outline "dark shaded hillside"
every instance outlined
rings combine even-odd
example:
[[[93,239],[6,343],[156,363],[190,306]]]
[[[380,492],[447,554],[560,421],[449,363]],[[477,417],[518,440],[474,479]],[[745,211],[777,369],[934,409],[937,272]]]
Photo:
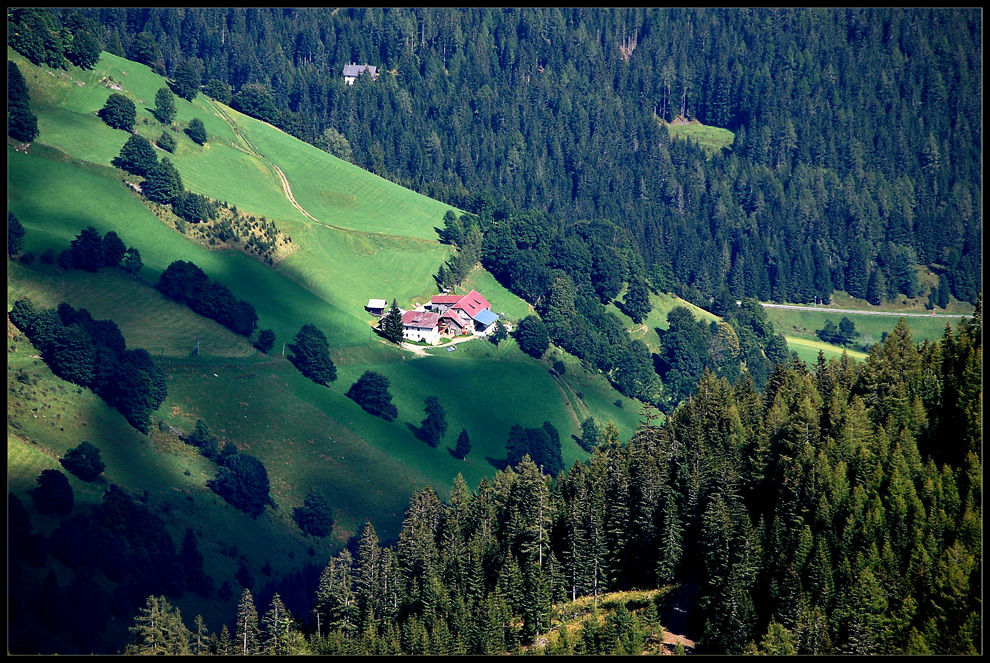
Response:
[[[980,11],[975,9],[405,9],[208,9],[145,8],[82,11],[99,22],[106,49],[173,73],[189,63],[211,93],[264,116],[295,135],[345,156],[373,172],[470,211],[497,216],[508,207],[546,211],[566,221],[605,218],[627,228],[657,287],[681,287],[697,301],[709,302],[725,284],[732,296],[807,302],[842,289],[857,297],[924,296],[910,266],[927,264],[959,300],[975,302],[981,265],[980,144],[982,53]],[[737,132],[731,152],[708,160],[706,151],[672,138],[657,121],[689,118]],[[354,62],[376,65],[380,76],[344,84],[342,66]]]

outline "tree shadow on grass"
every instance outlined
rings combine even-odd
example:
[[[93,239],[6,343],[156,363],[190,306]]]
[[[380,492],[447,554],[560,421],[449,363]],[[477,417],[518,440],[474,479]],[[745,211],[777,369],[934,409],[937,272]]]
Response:
[[[508,459],[497,459],[489,457],[485,457],[485,460],[493,467],[497,470],[500,471],[510,466]]]
[[[416,426],[412,423],[406,422],[406,426],[415,437],[429,446],[433,446],[428,438],[425,433],[423,428]]]

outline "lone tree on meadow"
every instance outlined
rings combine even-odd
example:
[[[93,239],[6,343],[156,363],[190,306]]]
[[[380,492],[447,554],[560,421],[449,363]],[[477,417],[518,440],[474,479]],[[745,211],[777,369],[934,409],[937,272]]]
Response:
[[[158,121],[165,125],[170,124],[175,117],[176,113],[176,108],[174,95],[170,89],[166,87],[162,87],[157,92],[155,96],[155,106],[153,113]]]
[[[106,124],[112,128],[128,131],[132,131],[136,120],[136,111],[135,104],[127,97],[119,93],[112,93],[108,98],[104,105],[98,113],[101,118]]]
[[[175,138],[165,129],[156,141],[156,145],[160,148],[170,153],[174,153],[176,146]]]
[[[402,314],[394,298],[392,304],[388,311],[381,319],[379,323],[379,329],[383,337],[392,342],[397,344],[402,342],[403,334]]]
[[[455,447],[453,451],[453,455],[460,460],[464,460],[470,451],[471,449],[471,443],[466,429],[463,429],[458,436]]]
[[[91,482],[98,478],[106,467],[101,458],[99,449],[87,441],[83,441],[77,446],[69,451],[60,461],[63,467],[81,480]]]
[[[296,507],[293,511],[294,520],[304,534],[319,538],[327,537],[331,534],[334,526],[334,520],[331,508],[325,497],[319,490],[314,488],[309,491],[302,507]]]
[[[292,353],[290,360],[302,374],[318,384],[326,386],[336,379],[336,369],[329,355],[329,344],[326,337],[321,330],[311,324],[305,324],[296,335],[294,342],[288,346]]]
[[[426,416],[421,425],[422,435],[427,443],[434,447],[438,447],[446,432],[447,428],[446,413],[444,408],[436,396],[431,396],[426,398],[425,403],[425,410]]]
[[[264,354],[268,354],[274,346],[275,340],[275,333],[270,329],[265,329],[260,331],[257,339],[253,346]]]
[[[366,371],[347,391],[346,396],[356,402],[368,413],[376,416],[380,416],[388,421],[393,421],[397,416],[397,408],[392,402],[392,397],[389,391],[389,381],[386,376],[372,371]]]
[[[195,118],[190,121],[189,127],[184,132],[196,143],[204,146],[208,138],[204,123],[199,118]]]

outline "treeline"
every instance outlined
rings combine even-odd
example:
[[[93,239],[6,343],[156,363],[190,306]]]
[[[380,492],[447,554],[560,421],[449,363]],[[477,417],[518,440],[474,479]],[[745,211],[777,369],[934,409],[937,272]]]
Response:
[[[257,327],[258,316],[253,306],[245,301],[237,300],[227,286],[209,278],[201,269],[192,262],[179,260],[171,263],[161,275],[156,286],[159,291],[169,298],[184,304],[197,313],[213,320],[226,327],[235,333],[250,337]]]
[[[383,547],[370,523],[353,544],[330,559],[320,579],[311,614],[291,616],[275,598],[270,610],[283,611],[282,627],[270,620],[260,627],[251,592],[244,592],[233,629],[197,639],[202,652],[261,654],[283,646],[297,653],[461,655],[519,652],[551,630],[551,607],[583,596],[599,597],[605,592],[697,581],[700,595],[691,610],[700,627],[699,652],[803,654],[979,654],[981,647],[981,394],[982,320],[979,303],[976,318],[946,331],[940,341],[915,345],[904,322],[861,363],[821,357],[812,370],[797,362],[777,365],[762,396],[747,379],[734,385],[706,371],[697,393],[660,426],[650,409],[628,445],[607,444],[554,480],[527,457],[471,490],[459,476],[444,504],[430,488],[414,494],[396,543]],[[648,605],[631,614],[624,607],[602,625],[590,618],[578,637],[557,638],[546,653],[595,654],[637,652],[632,634],[653,618]],[[146,622],[144,609],[135,623],[135,650],[154,644],[136,627]]]
[[[539,359],[548,351],[550,342],[603,372],[620,393],[669,411],[689,395],[706,367],[734,384],[745,371],[762,390],[774,365],[789,359],[784,337],[775,332],[759,302],[747,297],[739,306],[726,290],[705,306],[725,319],[709,325],[695,320],[688,308],[676,307],[668,315],[668,330],[656,329],[661,341],[660,354],[653,354],[642,340],[631,339],[622,321],[605,307],[611,302],[639,324],[651,312],[650,291],[641,257],[633,250],[627,230],[603,221],[565,224],[545,213],[514,214],[497,221],[492,216],[447,213],[438,234],[442,242],[458,247],[454,256],[441,268],[435,279],[443,288],[459,283],[478,261],[506,287],[533,305],[538,313],[521,320],[514,334],[521,350]],[[621,300],[617,298],[625,285],[627,291]]]
[[[129,350],[117,325],[111,320],[94,320],[86,309],[77,310],[63,301],[56,309],[37,310],[28,298],[16,300],[7,317],[34,345],[54,374],[68,381],[91,390],[120,412],[132,426],[143,432],[148,432],[150,416],[167,398],[167,387],[164,374],[145,349]]]
[[[105,49],[172,74],[192,68],[208,93],[389,179],[474,213],[503,207],[548,212],[564,220],[607,219],[627,229],[655,288],[683,288],[682,296],[710,303],[725,286],[733,298],[809,302],[840,289],[866,299],[871,279],[874,298],[920,294],[913,270],[921,264],[944,276],[953,296],[973,303],[980,288],[981,228],[979,135],[981,60],[979,10],[934,8],[760,9],[534,8],[511,9],[399,8],[385,9],[107,8],[52,11],[57,26],[81,16],[96,20]],[[680,117],[735,131],[732,151],[712,157],[688,140],[673,140],[663,125]],[[374,64],[381,75],[344,84],[341,67],[353,62]]]

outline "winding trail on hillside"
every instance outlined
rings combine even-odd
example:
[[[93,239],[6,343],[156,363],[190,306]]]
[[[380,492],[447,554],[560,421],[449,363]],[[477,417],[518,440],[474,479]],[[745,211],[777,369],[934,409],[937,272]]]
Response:
[[[935,314],[883,311],[873,311],[823,307],[814,307],[795,305],[774,304],[770,303],[760,302],[764,308],[790,309],[806,311],[813,311],[867,315],[892,316],[902,317],[947,318],[953,319],[960,318],[969,318],[973,315],[961,314]]]
[[[322,223],[298,204],[293,195],[288,181],[282,170],[275,164],[271,162],[271,165],[276,171],[280,178],[283,188],[283,190],[287,198],[294,207],[305,216],[318,223]]]

